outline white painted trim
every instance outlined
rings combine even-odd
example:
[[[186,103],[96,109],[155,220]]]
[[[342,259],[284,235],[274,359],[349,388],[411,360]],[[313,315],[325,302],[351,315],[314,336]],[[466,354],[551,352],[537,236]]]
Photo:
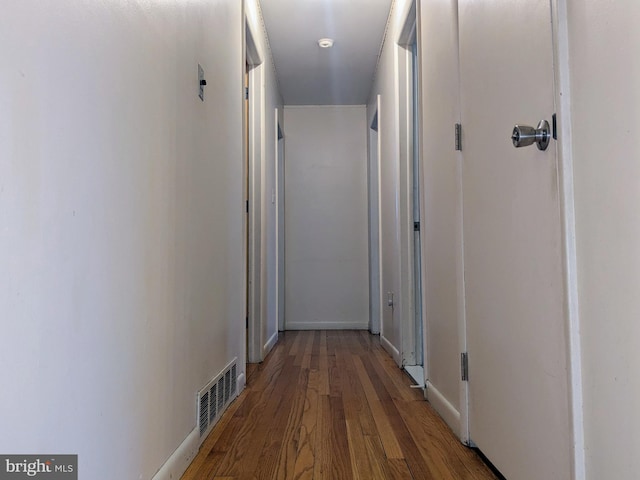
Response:
[[[276,198],[275,207],[276,229],[276,240],[275,244],[276,250],[276,290],[275,297],[277,331],[284,331],[285,327],[284,314],[284,301],[281,302],[281,298],[284,298],[285,287],[284,270],[284,255],[280,255],[281,245],[283,250],[284,235],[281,235],[281,230],[284,231],[283,223],[285,218],[279,214],[283,205],[284,197],[283,192],[284,186],[280,181],[280,176],[284,177],[283,172],[284,165],[280,165],[280,158],[281,152],[284,159],[284,139],[279,139],[279,133],[282,129],[280,119],[282,111],[281,107],[275,107],[275,149],[274,153],[275,157],[275,194]]]
[[[259,14],[256,9],[256,5],[253,1],[245,2],[245,16],[246,20],[245,24],[246,48],[246,60],[249,65],[256,66],[262,64],[264,58],[257,41],[255,39],[259,37],[255,33],[261,30],[258,28],[259,20]]]
[[[274,347],[278,340],[278,331],[276,331],[269,339],[265,344],[263,347],[263,351],[262,355],[264,360],[273,347]]]
[[[368,330],[368,319],[362,322],[342,322],[328,321],[306,322],[287,322],[286,325],[287,330]]]
[[[275,106],[274,113],[274,165],[273,201],[275,224],[275,239],[274,243],[275,251],[275,292],[274,297],[276,332],[280,331],[284,328],[280,321],[280,290],[281,286],[280,271],[280,263],[281,259],[279,254],[280,230],[280,221],[279,208],[280,204],[279,191],[279,130],[280,126],[279,117],[279,108]],[[268,341],[263,348],[263,358],[266,357],[265,351]]]
[[[401,355],[398,349],[385,337],[381,333],[380,338],[381,344],[385,351],[391,355],[398,367],[402,367],[402,362]]]
[[[194,459],[199,450],[200,440],[198,427],[196,426],[180,445],[167,460],[152,478],[152,480],[168,480],[179,479],[184,473]]]
[[[428,401],[449,427],[460,437],[461,429],[461,414],[431,382],[426,382],[426,396]]]
[[[248,64],[254,66],[249,72],[249,190],[249,210],[248,223],[250,244],[249,249],[249,310],[247,314],[249,323],[247,361],[253,363],[262,362],[263,330],[263,324],[266,320],[263,316],[265,301],[263,276],[266,257],[263,230],[264,225],[263,198],[265,178],[265,169],[263,165],[265,156],[265,78],[264,66],[254,37],[246,34],[245,56]],[[251,33],[252,28],[250,19],[248,15],[245,19],[245,28],[247,34]],[[257,54],[258,58],[250,57]]]
[[[466,295],[464,272],[465,272],[464,257],[464,212],[463,208],[464,202],[463,193],[464,152],[459,150],[456,154],[456,168],[458,196],[458,201],[455,221],[457,226],[456,237],[457,246],[456,267],[457,313],[458,343],[459,354],[468,351],[467,342]],[[471,445],[469,429],[469,383],[458,378],[459,390],[459,427],[458,431],[461,442],[466,445]],[[462,123],[461,117],[459,60],[456,80],[458,93],[455,109],[458,123]],[[459,33],[458,10],[455,9],[454,25],[456,48],[456,53],[459,57]]]
[[[421,2],[416,0],[415,5],[415,11],[417,56],[417,71],[418,81],[417,89],[418,127],[413,130],[418,132],[418,145],[419,165],[418,180],[420,184],[419,192],[420,212],[420,226],[427,226],[426,213],[426,200],[425,183],[423,175],[425,171],[424,164],[424,109],[422,89],[423,83],[422,38]],[[424,378],[423,384],[426,384],[429,377],[427,307],[427,254],[426,241],[427,235],[422,231],[420,235],[421,267],[421,307],[422,337],[420,340],[422,343],[422,350]]]
[[[243,307],[243,316],[238,320],[241,322],[249,318],[249,305],[246,299],[248,294],[248,272],[249,258],[248,251],[249,225],[249,219],[245,212],[245,202],[248,194],[247,187],[245,184],[249,174],[246,160],[248,153],[248,142],[246,141],[247,131],[247,124],[249,120],[249,116],[244,104],[246,65],[247,61],[246,42],[246,28],[247,18],[246,14],[247,8],[245,0],[242,3],[241,27],[239,27],[241,31],[243,50],[243,55],[241,69],[241,74],[242,80],[240,86],[239,95],[242,99],[242,146],[241,150],[242,154],[242,203],[240,206],[242,214],[242,240],[243,244],[242,253],[242,284],[241,291]],[[248,330],[242,327],[241,357],[242,367],[245,368],[248,361]]]
[[[410,29],[412,25],[407,21],[412,13],[415,15],[416,9],[416,0],[406,0],[402,1],[396,0],[396,3],[401,3],[400,7],[396,11],[396,21],[398,22],[396,31],[397,31],[395,43],[403,45],[407,43],[407,38],[411,33]],[[415,28],[415,23],[413,25]]]
[[[416,29],[418,24],[417,13],[417,4],[416,0],[410,0],[405,2],[405,3],[399,17],[401,27],[398,32],[396,43],[400,45],[409,45],[412,39],[417,33]]]
[[[241,395],[240,394],[244,389],[246,385],[246,376],[244,372],[242,372],[238,375],[236,383],[237,389],[237,396]]]
[[[554,54],[554,64],[556,95],[555,101],[558,121],[558,144],[557,149],[560,174],[560,194],[563,236],[563,249],[566,323],[569,370],[569,382],[573,446],[573,457],[572,462],[573,480],[586,480],[586,459],[584,429],[582,367],[582,359],[580,337],[580,322],[577,263],[573,171],[573,156],[572,145],[569,34],[567,0],[551,0],[551,5]]]
[[[377,145],[378,152],[377,173],[378,203],[377,207],[378,221],[378,266],[379,288],[380,292],[379,299],[379,316],[376,334],[383,335],[384,313],[385,305],[384,301],[383,276],[382,234],[382,219],[381,215],[382,209],[382,203],[381,199],[382,191],[381,173],[382,145],[382,106],[382,99],[379,93],[376,99],[376,112],[378,116]]]
[[[382,298],[381,255],[380,234],[381,236],[380,223],[380,162],[381,154],[380,150],[379,117],[379,109],[380,97],[378,94],[376,109],[373,117],[376,123],[375,128],[373,128],[373,121],[369,122],[369,126],[367,130],[368,147],[367,170],[367,177],[368,193],[367,197],[369,221],[368,229],[369,257],[369,291],[370,297],[377,292],[377,315],[374,308],[369,311],[370,318],[369,329],[371,333],[376,335],[380,333],[383,313]],[[372,267],[374,257],[377,265],[377,291],[374,287],[374,272],[371,267]],[[372,217],[376,217],[377,231],[373,232],[371,220]],[[372,172],[375,170],[376,179],[375,186],[371,181]],[[372,203],[372,192],[375,192],[376,202]],[[371,241],[374,234],[377,241],[375,243]],[[370,305],[375,302],[376,298],[370,299]]]
[[[397,168],[397,238],[399,249],[398,267],[399,271],[399,290],[398,294],[399,302],[395,308],[397,313],[400,327],[400,344],[402,364],[416,364],[416,345],[423,340],[416,338],[415,309],[415,273],[413,219],[413,174],[414,144],[412,136],[415,130],[413,126],[412,52],[405,47],[417,37],[416,27],[417,21],[415,0],[407,0],[403,6],[398,17],[400,33],[394,46],[396,98],[398,107],[396,111],[396,124],[398,163]],[[423,353],[426,357],[426,350],[424,342],[422,346]],[[420,84],[417,91],[421,90]]]

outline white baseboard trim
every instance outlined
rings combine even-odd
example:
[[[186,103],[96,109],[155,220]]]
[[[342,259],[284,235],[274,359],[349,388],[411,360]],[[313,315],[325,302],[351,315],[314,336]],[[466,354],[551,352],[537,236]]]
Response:
[[[397,365],[401,367],[402,363],[400,353],[398,349],[386,339],[383,334],[380,334],[381,343],[383,347],[392,357]]]
[[[460,413],[442,394],[434,385],[427,381],[426,386],[426,393],[427,399],[436,411],[460,439],[461,425]]]
[[[264,360],[265,359],[269,352],[270,352],[277,342],[278,338],[278,332],[276,331],[269,339],[263,347],[263,352],[262,356]]]
[[[197,426],[186,438],[182,443],[167,460],[157,473],[153,476],[152,480],[172,480],[179,479],[184,473],[194,459],[199,450],[200,441],[199,430]]]
[[[286,322],[286,330],[368,330],[369,326],[367,321],[363,322]]]
[[[244,372],[243,372],[238,375],[236,383],[237,389],[237,395],[239,396],[240,394],[244,389],[246,385],[246,376]]]

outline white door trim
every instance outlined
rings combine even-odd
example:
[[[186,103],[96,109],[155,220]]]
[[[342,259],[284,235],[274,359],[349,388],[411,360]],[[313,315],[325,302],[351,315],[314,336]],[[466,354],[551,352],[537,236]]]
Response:
[[[382,233],[382,170],[381,166],[382,160],[382,133],[384,129],[384,123],[382,119],[382,97],[379,93],[376,98],[377,130],[377,147],[378,151],[377,174],[377,180],[378,198],[377,205],[378,227],[378,266],[379,288],[380,292],[379,299],[379,323],[378,328],[381,339],[384,338],[384,310],[386,306],[385,301],[386,296],[383,287],[383,256]]]
[[[570,411],[573,442],[573,479],[578,480],[586,480],[586,462],[583,415],[582,359],[580,337],[580,321],[576,248],[575,208],[574,201],[571,101],[569,55],[569,36],[567,0],[551,0],[552,26],[554,51],[555,93],[555,100],[558,123],[558,136],[557,149],[560,179],[560,201],[563,243],[564,279],[566,292],[565,299],[568,363],[569,367]]]
[[[257,45],[249,18],[245,16],[245,60],[249,67],[249,215],[248,219],[249,237],[249,309],[247,313],[248,321],[248,345],[247,360],[251,363],[263,361],[263,325],[266,320],[263,316],[265,299],[262,293],[263,288],[262,281],[264,254],[261,228],[263,224],[262,194],[264,189],[265,176],[262,164],[264,157],[265,116],[264,71],[263,58]]]
[[[456,235],[456,249],[458,253],[456,257],[457,305],[458,347],[460,356],[467,351],[466,294],[465,290],[464,273],[465,269],[464,262],[464,207],[463,188],[464,155],[462,150],[458,150],[455,155],[458,196],[457,202],[456,223],[458,231]],[[459,389],[459,438],[463,444],[471,446],[469,430],[469,386],[468,381],[463,381],[461,375],[458,377]],[[457,103],[455,107],[457,122],[462,125],[460,95],[460,74],[458,69],[456,80],[458,87]],[[455,25],[456,53],[459,54],[458,35],[458,10],[454,9]]]
[[[369,225],[369,282],[370,310],[369,331],[373,334],[381,334],[382,303],[381,252],[380,237],[381,233],[380,228],[380,148],[379,119],[380,95],[378,95],[375,113],[368,129],[368,161],[367,165]],[[377,227],[374,233],[374,225],[371,220],[375,218]],[[375,183],[371,182],[375,177]]]
[[[276,311],[277,327],[278,331],[285,331],[285,303],[284,299],[285,291],[284,243],[285,239],[284,232],[284,215],[280,214],[284,211],[284,168],[284,136],[281,125],[280,118],[282,111],[278,106],[275,110],[275,196],[276,222]]]
[[[395,45],[396,61],[396,93],[398,101],[398,153],[399,157],[398,174],[398,239],[400,250],[399,286],[400,301],[397,309],[398,319],[400,323],[400,354],[403,365],[416,365],[415,345],[422,341],[423,357],[427,356],[424,340],[424,314],[422,319],[423,325],[423,338],[417,340],[415,329],[415,271],[413,221],[413,138],[414,130],[413,126],[412,61],[412,52],[407,46],[417,41],[417,29],[418,25],[416,0],[407,1],[401,17],[401,28]],[[421,88],[419,79],[417,101],[419,106]],[[421,69],[421,61],[418,54],[417,65],[419,73]],[[420,151],[420,139],[418,141]]]

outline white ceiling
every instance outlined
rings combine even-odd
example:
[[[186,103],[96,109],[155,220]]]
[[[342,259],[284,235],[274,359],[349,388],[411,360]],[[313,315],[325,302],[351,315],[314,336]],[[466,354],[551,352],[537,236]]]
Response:
[[[260,0],[262,12],[279,80],[281,93],[286,105],[357,105],[366,104],[373,80],[377,61],[392,0]],[[336,40],[332,49],[321,49],[316,42],[325,36]]]

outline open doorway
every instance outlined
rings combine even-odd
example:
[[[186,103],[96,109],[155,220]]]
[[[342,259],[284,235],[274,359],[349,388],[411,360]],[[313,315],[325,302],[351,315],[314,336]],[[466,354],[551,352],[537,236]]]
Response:
[[[404,25],[397,42],[398,66],[398,80],[400,132],[400,148],[401,242],[402,256],[401,275],[403,302],[408,308],[402,320],[402,361],[405,369],[418,385],[425,386],[425,347],[422,292],[421,227],[421,216],[420,161],[419,68],[417,14],[417,6],[415,0],[409,3],[405,16]]]

